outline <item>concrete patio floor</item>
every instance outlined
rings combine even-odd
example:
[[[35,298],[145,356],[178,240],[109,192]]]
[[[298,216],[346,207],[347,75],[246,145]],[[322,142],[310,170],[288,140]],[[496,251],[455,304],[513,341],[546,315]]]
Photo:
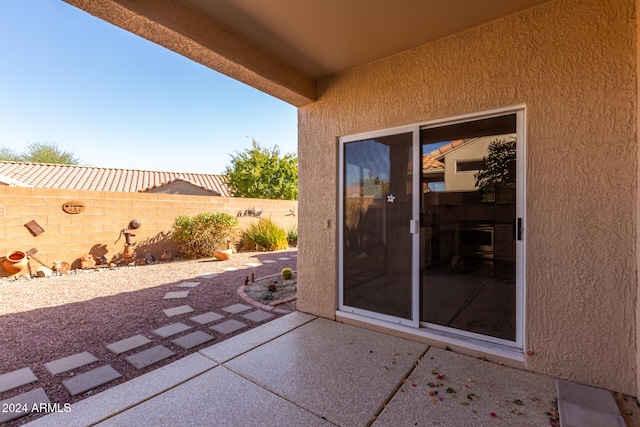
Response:
[[[555,378],[513,369],[425,345],[298,312],[294,312],[110,389],[72,405],[69,412],[60,412],[44,416],[28,424],[32,426],[120,426],[143,425],[166,426],[270,426],[428,426],[534,426],[549,425],[548,412],[556,397]]]

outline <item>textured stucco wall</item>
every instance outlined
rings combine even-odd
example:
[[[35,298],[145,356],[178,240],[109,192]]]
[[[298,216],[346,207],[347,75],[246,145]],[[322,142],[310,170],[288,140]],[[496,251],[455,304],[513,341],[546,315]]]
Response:
[[[635,0],[577,0],[553,2],[319,82],[318,101],[299,109],[300,211],[301,216],[299,256],[301,281],[310,285],[299,289],[298,309],[332,318],[337,305],[337,136],[522,103],[527,107],[527,178],[526,368],[636,395],[636,309],[637,283],[636,210],[637,206],[636,41]]]

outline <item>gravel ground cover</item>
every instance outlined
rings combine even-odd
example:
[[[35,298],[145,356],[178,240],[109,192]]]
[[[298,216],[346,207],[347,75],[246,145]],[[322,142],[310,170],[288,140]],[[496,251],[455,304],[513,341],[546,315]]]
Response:
[[[0,282],[0,375],[27,367],[31,368],[38,381],[0,394],[0,401],[42,386],[51,402],[63,404],[75,402],[172,362],[180,358],[286,314],[287,310],[295,310],[295,301],[275,308],[272,318],[260,323],[249,321],[241,316],[257,308],[236,314],[225,313],[221,308],[236,304],[249,304],[238,295],[237,290],[252,273],[256,279],[279,273],[285,266],[296,270],[297,250],[291,250],[267,253],[250,252],[234,254],[230,261],[201,260],[191,261],[175,261],[153,265],[107,269],[48,278]],[[111,365],[123,377],[72,398],[62,384],[63,380],[103,365]],[[226,320],[234,319],[245,323],[249,326],[226,336],[208,328],[216,323],[199,325],[188,319],[208,311],[224,315]],[[162,345],[175,352],[174,356],[143,369],[137,369],[126,361],[124,357],[157,345]],[[99,361],[64,373],[53,375],[44,367],[45,363],[86,351],[96,357]],[[106,345],[138,334],[152,339],[152,343],[120,355],[115,355],[107,349]],[[175,338],[199,330],[215,337],[213,341],[185,350],[171,342]],[[179,321],[193,327],[189,331],[164,338],[152,333],[153,330]],[[194,311],[169,318],[162,310],[188,304]],[[188,298],[163,300],[166,293],[189,290]],[[7,424],[16,426],[32,420],[35,416],[28,416]],[[177,287],[185,281],[200,282],[199,286],[191,288]],[[266,260],[276,261],[252,267],[244,264],[259,263]],[[208,274],[218,274],[209,278],[200,277]],[[234,271],[222,270],[231,267],[239,269]]]

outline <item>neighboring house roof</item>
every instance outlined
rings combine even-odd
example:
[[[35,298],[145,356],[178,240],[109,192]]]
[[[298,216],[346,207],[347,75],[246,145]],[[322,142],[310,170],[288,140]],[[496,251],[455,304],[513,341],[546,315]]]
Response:
[[[153,171],[85,166],[35,163],[0,161],[0,184],[44,188],[78,189],[83,190],[129,192],[147,192],[182,181],[218,196],[231,197],[230,191],[227,185],[225,175]]]

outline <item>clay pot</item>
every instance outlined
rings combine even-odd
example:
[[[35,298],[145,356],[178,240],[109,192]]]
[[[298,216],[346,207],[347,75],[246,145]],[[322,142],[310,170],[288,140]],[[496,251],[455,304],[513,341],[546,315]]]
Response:
[[[28,263],[28,259],[25,252],[19,251],[14,251],[7,254],[6,257],[1,260],[0,263],[5,271],[10,274],[15,274],[19,272],[25,268]]]

